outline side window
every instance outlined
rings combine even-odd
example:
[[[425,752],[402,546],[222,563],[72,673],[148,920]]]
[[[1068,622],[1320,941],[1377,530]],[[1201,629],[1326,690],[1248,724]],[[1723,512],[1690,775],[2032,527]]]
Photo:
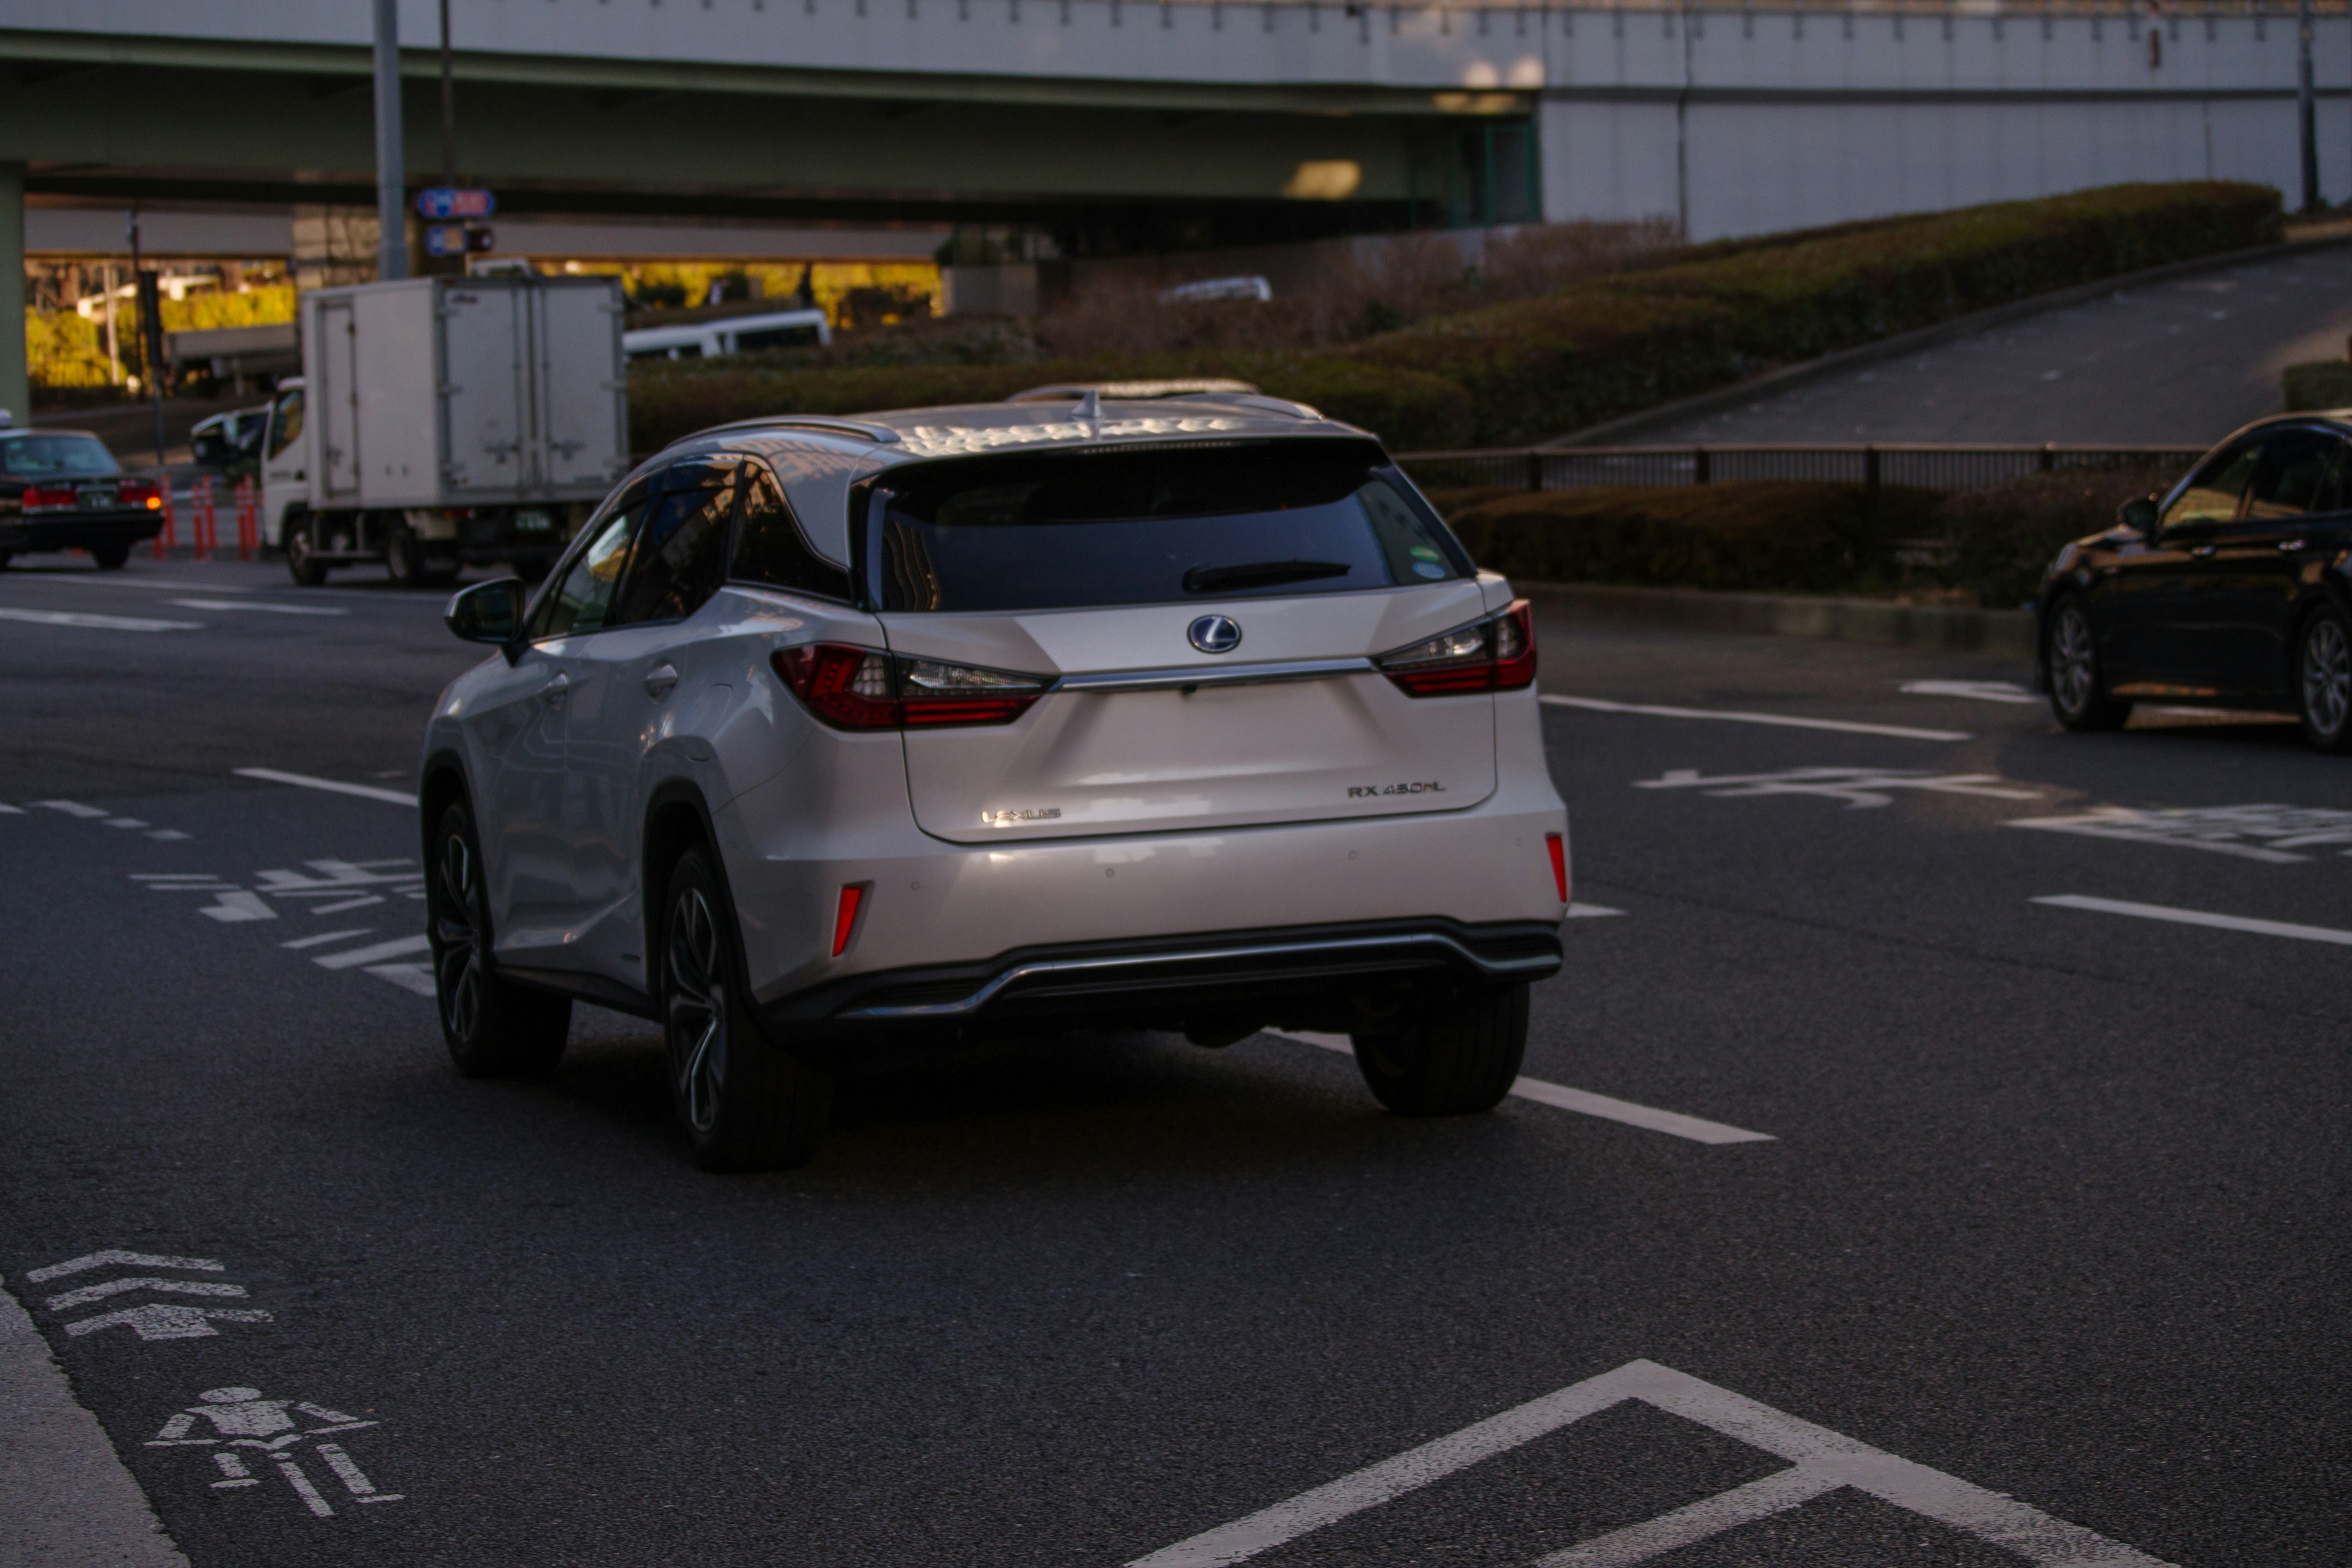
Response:
[[[854,598],[847,573],[818,558],[807,546],[798,523],[776,479],[762,468],[751,468],[746,489],[730,574],[733,579],[845,602]]]
[[[2259,437],[2230,447],[2209,460],[2166,511],[2161,521],[2162,531],[2168,531],[2189,526],[2208,526],[2233,521],[2263,454],[2264,441]]]
[[[681,619],[696,612],[723,583],[739,470],[734,465],[685,463],[668,470],[660,478],[654,502],[630,556],[630,566],[607,626]]]
[[[277,403],[274,415],[274,427],[268,442],[268,455],[275,458],[301,436],[303,423],[304,394],[299,389],[284,394]]]
[[[614,595],[620,580],[633,531],[646,509],[648,488],[635,485],[609,513],[589,525],[587,545],[576,555],[558,584],[535,609],[531,635],[536,641],[597,630],[608,624]]]
[[[2331,489],[2331,471],[2344,445],[2340,440],[2319,431],[2282,432],[2265,442],[2263,460],[2254,476],[2246,511],[2248,521],[2297,516],[2334,509],[2324,502],[2323,492]]]

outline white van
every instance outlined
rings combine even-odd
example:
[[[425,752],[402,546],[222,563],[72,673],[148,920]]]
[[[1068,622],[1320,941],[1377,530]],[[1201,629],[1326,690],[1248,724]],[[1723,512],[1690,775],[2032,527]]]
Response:
[[[704,358],[784,346],[831,345],[831,331],[825,312],[820,309],[805,309],[734,317],[708,321],[628,331],[623,334],[624,353],[629,360]]]

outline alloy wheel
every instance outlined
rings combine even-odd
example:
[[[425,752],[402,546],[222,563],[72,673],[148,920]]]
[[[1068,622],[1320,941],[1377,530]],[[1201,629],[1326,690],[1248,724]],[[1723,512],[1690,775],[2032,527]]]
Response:
[[[2052,686],[2062,706],[2071,714],[2079,713],[2088,707],[2095,693],[2095,658],[2090,632],[2081,610],[2071,604],[2062,610],[2052,633],[2050,658]]]
[[[2330,616],[2324,616],[2314,623],[2305,639],[2301,680],[2305,710],[2315,731],[2331,740],[2344,731],[2348,713],[2352,713],[2352,647],[2348,647],[2342,622]]]
[[[470,1041],[480,1017],[484,965],[483,923],[478,914],[478,867],[467,839],[453,832],[444,839],[436,870],[436,897],[432,912],[438,992],[446,1026],[453,1038]]]
[[[708,1133],[718,1120],[727,1066],[725,975],[718,925],[703,892],[690,887],[678,894],[667,927],[667,1035],[677,1100],[694,1132]]]

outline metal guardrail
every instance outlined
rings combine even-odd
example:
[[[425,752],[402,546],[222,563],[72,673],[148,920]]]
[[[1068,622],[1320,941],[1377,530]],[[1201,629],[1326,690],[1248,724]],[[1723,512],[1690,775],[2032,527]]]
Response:
[[[1517,448],[1410,453],[1395,460],[1426,489],[1495,487],[1526,489],[1557,489],[1601,486],[1666,487],[1768,480],[1858,484],[1872,493],[1887,485],[1950,491],[1985,489],[2034,474],[2167,463],[2185,469],[2209,448],[2164,445],[1973,445],[1892,443],[1808,445],[1770,444]]]

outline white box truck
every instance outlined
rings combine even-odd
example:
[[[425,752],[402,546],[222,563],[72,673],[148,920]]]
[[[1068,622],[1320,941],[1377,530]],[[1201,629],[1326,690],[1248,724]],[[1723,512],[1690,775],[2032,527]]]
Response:
[[[509,563],[528,579],[542,574],[592,509],[628,469],[620,283],[615,278],[511,276],[431,278],[315,290],[299,300],[303,376],[279,384],[262,447],[261,538],[283,550],[296,582],[313,586],[340,565],[381,562],[397,582],[446,582],[465,563]]]

